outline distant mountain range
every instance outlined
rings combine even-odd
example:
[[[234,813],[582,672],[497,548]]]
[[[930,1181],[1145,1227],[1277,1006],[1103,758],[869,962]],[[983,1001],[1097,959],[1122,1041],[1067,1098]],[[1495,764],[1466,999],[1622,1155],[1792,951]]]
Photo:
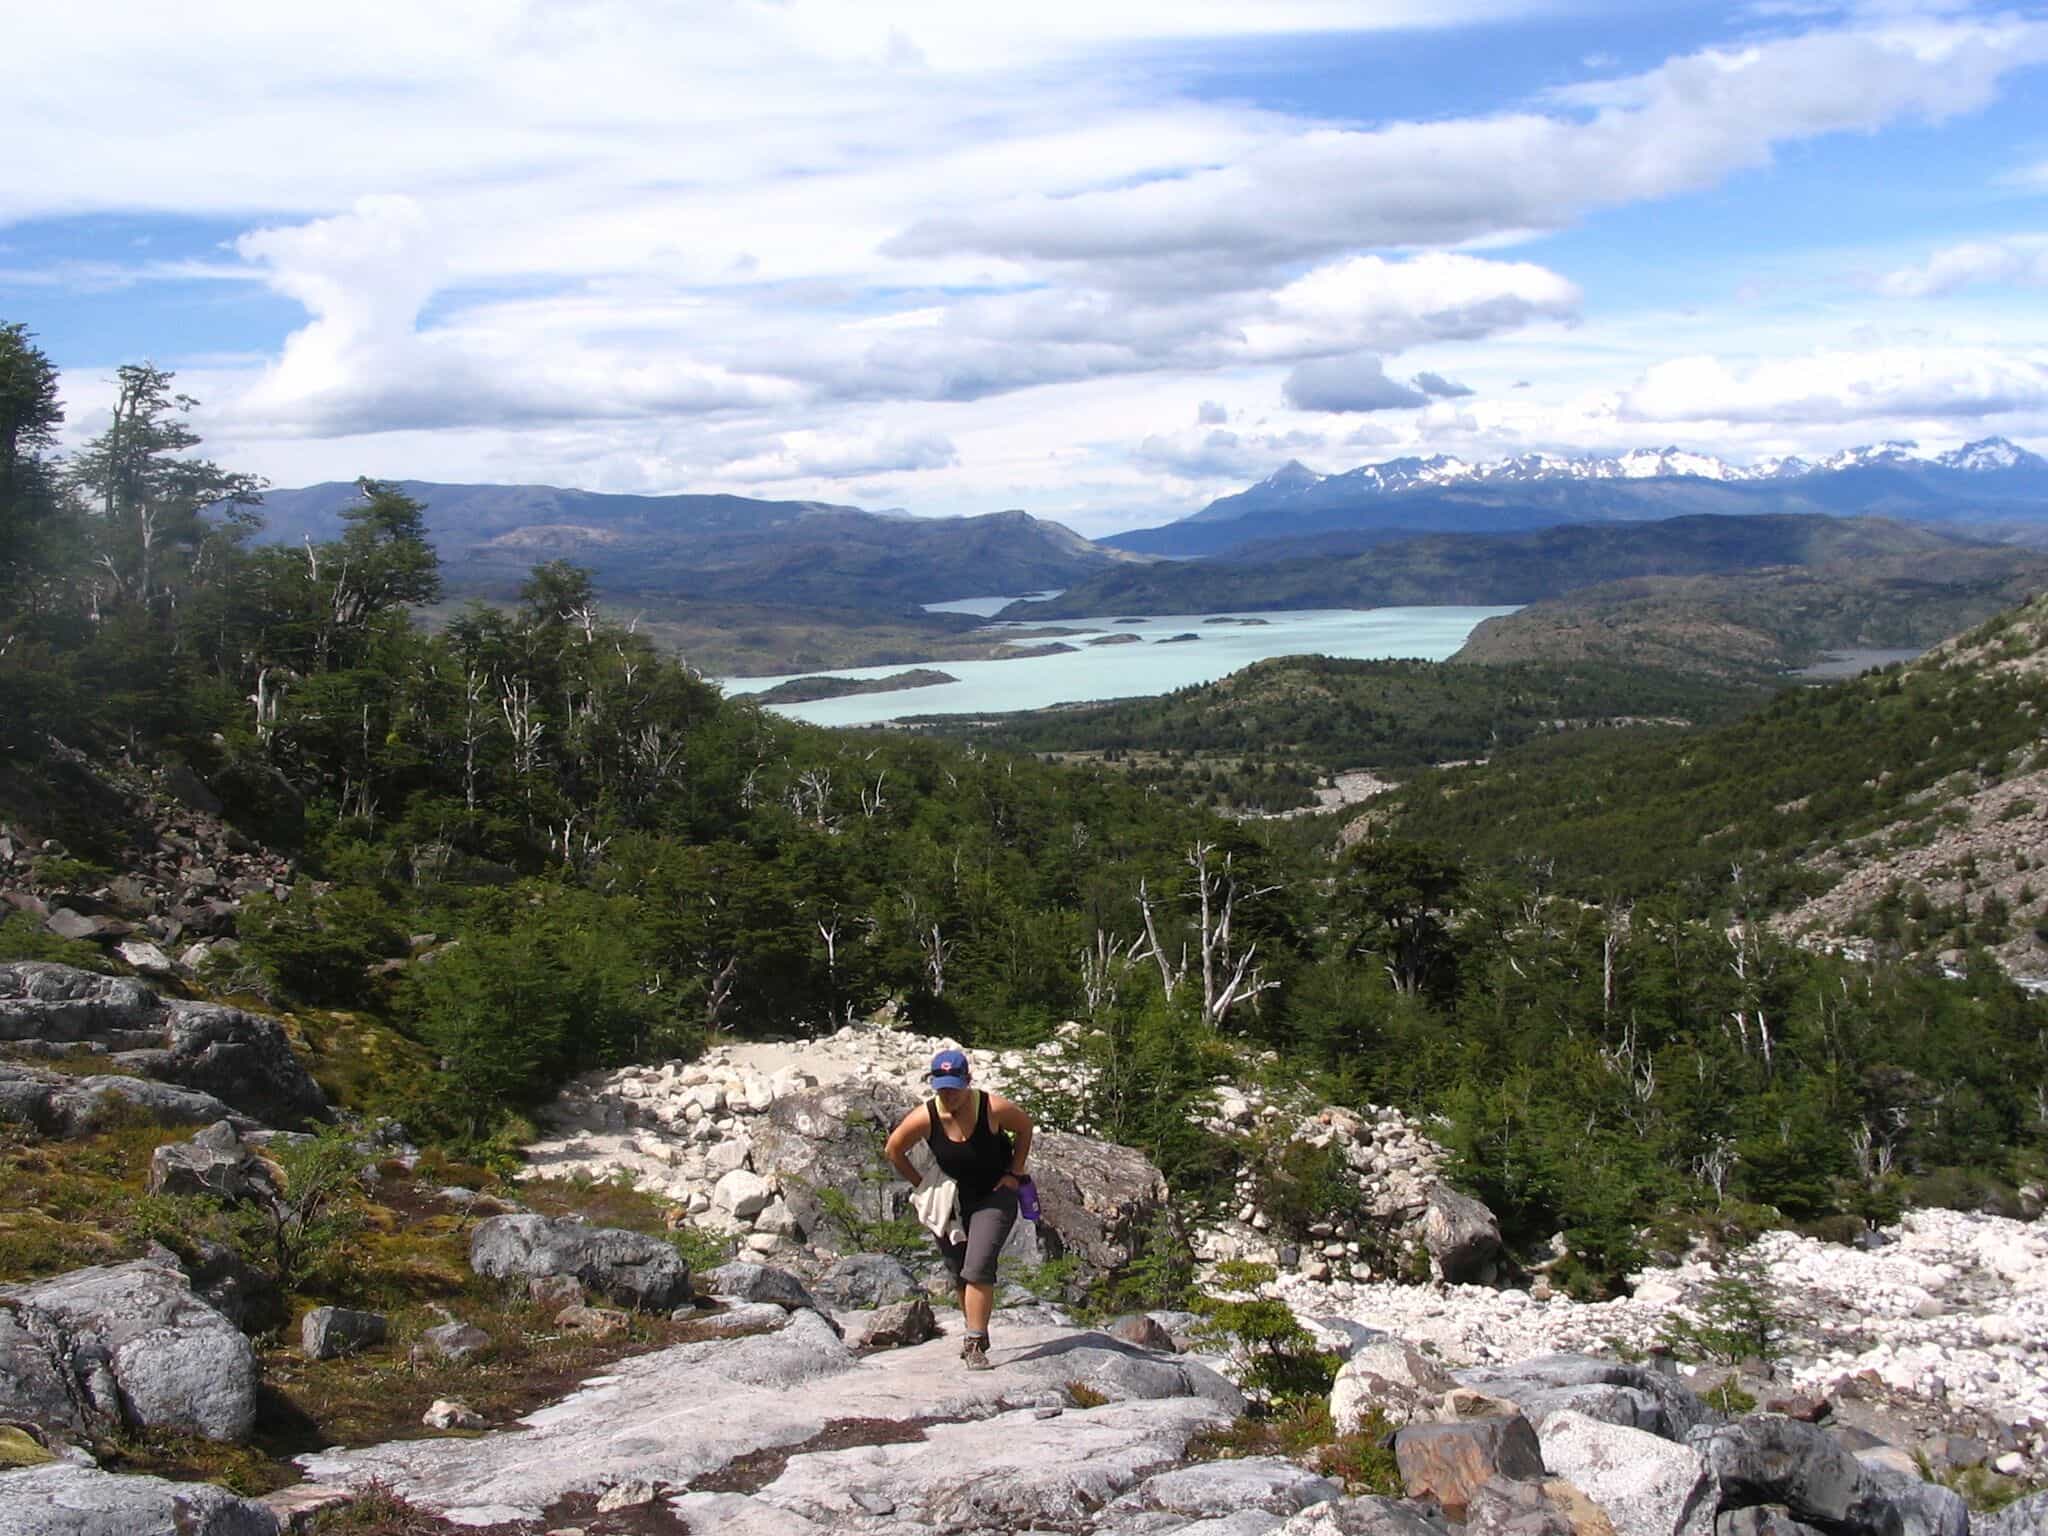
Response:
[[[1312,554],[1254,562],[1234,559],[1168,561],[1104,572],[1048,601],[1012,605],[1001,617],[1037,620],[1085,616],[1183,614],[1430,604],[1520,605],[1603,583],[1646,577],[1690,577],[1777,567],[1885,569],[1931,582],[1980,584],[1990,575],[2024,568],[2048,576],[2048,559],[1965,536],[1955,530],[1881,519],[1763,513],[1750,516],[1687,516],[1658,521],[1563,524],[1508,533],[1440,533],[1389,539],[1349,554],[1320,547]]]
[[[758,500],[730,495],[615,495],[543,486],[468,485],[402,481],[399,488],[425,505],[428,533],[442,559],[446,584],[453,594],[505,595],[517,589],[534,565],[562,557],[589,569],[604,595],[656,594],[697,600],[847,610],[898,609],[959,598],[1060,588],[1144,557],[1099,546],[1060,525],[1013,510],[974,517],[925,519],[819,502]],[[360,494],[349,482],[266,493],[262,539],[292,543],[336,537],[342,513]]]
[[[1912,443],[1892,442],[1852,449],[1815,461],[1786,456],[1743,466],[1681,448],[1640,449],[1612,457],[1535,453],[1479,464],[1444,455],[1401,458],[1324,476],[1293,460],[1264,480],[1172,524],[1116,535],[1101,542],[1128,551],[1179,557],[1228,555],[1240,558],[1246,546],[1337,533],[1502,532],[1581,522],[1654,520],[1696,513],[1870,515],[1924,521],[1987,525],[2048,520],[2048,460],[1995,436],[1934,457],[1920,454]]]

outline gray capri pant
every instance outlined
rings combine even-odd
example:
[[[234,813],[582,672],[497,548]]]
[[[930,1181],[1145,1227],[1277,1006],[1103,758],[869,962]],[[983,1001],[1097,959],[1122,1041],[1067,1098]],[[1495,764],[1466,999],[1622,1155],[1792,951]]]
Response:
[[[968,1236],[964,1242],[947,1242],[942,1236],[936,1239],[944,1260],[956,1283],[993,1284],[997,1276],[997,1258],[1018,1218],[1018,1193],[1012,1189],[998,1187],[982,1200],[970,1202],[963,1194],[958,1213]]]

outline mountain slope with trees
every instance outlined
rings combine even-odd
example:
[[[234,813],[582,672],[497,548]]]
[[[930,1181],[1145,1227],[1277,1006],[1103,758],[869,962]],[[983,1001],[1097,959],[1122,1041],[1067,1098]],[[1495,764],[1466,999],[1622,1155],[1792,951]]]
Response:
[[[2001,773],[2032,746],[2035,675],[1989,663],[1803,693],[1702,733],[1543,736],[1495,756],[1487,778],[1423,771],[1399,823],[1340,852],[1325,825],[1228,823],[1099,770],[1064,769],[974,743],[799,728],[727,698],[603,613],[586,570],[541,563],[511,609],[471,608],[431,635],[410,620],[439,577],[417,500],[374,481],[339,536],[296,549],[251,544],[243,525],[196,515],[249,483],[196,456],[167,375],[127,369],[117,425],[68,462],[49,457],[48,363],[18,329],[4,333],[10,543],[0,600],[0,809],[29,851],[20,889],[37,900],[74,891],[147,928],[120,875],[137,851],[122,817],[64,789],[70,761],[182,768],[214,788],[237,830],[293,872],[229,902],[244,965],[204,983],[404,1040],[434,1071],[365,1068],[350,1080],[345,1108],[391,1110],[444,1152],[508,1160],[531,1131],[521,1116],[579,1068],[688,1057],[712,1036],[817,1032],[883,1009],[982,1048],[1041,1041],[1069,1018],[1102,1071],[1093,1101],[1044,1111],[1122,1128],[1195,1204],[1231,1200],[1238,1164],[1201,1126],[1217,1078],[1270,1071],[1348,1102],[1442,1116],[1464,1180],[1527,1246],[1561,1232],[1573,1257],[1558,1278],[1597,1294],[1688,1225],[1796,1221],[1853,1228],[1911,1198],[1994,1204],[2043,1168],[2044,1011],[1983,961],[1954,983],[1910,959],[1867,966],[1795,948],[1764,923],[1771,902],[1817,885],[1797,859],[1954,772]],[[0,955],[114,955],[55,935],[27,906],[0,924]],[[1260,1150],[1262,1177],[1314,1182],[1313,1150]],[[1755,846],[1740,881],[1727,878],[1728,855]]]

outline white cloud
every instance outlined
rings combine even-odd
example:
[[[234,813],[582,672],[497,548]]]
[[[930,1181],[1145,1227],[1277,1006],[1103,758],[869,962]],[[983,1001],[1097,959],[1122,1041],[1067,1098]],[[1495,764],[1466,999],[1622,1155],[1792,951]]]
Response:
[[[935,0],[765,0],[644,6],[624,0],[460,0],[425,8],[368,0],[348,11],[212,0],[181,8],[111,0],[9,17],[8,177],[0,182],[0,221],[110,210],[207,216],[250,231],[217,259],[151,266],[135,254],[53,276],[73,289],[200,273],[265,283],[303,307],[306,319],[261,366],[181,367],[228,462],[245,452],[281,482],[369,473],[570,482],[615,489],[744,488],[844,497],[853,479],[927,511],[1025,504],[1053,515],[1166,506],[1203,478],[1263,472],[1328,421],[1284,406],[1286,381],[1313,401],[1452,399],[1353,432],[1350,447],[1414,449],[1493,442],[1573,447],[1653,420],[1741,436],[1750,419],[1626,416],[1614,380],[1642,374],[1628,408],[1697,410],[1715,391],[1654,370],[1674,350],[1763,357],[1845,337],[1808,317],[1750,347],[1612,313],[1555,264],[1483,255],[1610,207],[1707,187],[1807,139],[1971,111],[2048,50],[2048,23],[1891,4],[1828,11],[1828,21],[1482,113],[1360,128],[1202,96],[1177,69],[1204,44],[1342,30],[1448,27],[1549,7],[1549,0],[1136,0],[1113,6],[1058,0],[1001,18]],[[1929,399],[2023,398],[2025,372],[1985,366],[1983,379]],[[1847,411],[1863,396],[1815,383],[1807,393]],[[1930,260],[1919,294],[1953,291]],[[1744,383],[1770,363],[1725,364]],[[1448,62],[1476,34],[1446,33]]]
[[[1712,355],[1688,357],[1657,365],[1618,398],[1617,416],[1632,422],[1862,423],[1930,418],[1973,418],[2048,409],[2048,351],[2002,352],[1989,349],[1932,348],[1818,353],[1734,368]]]
[[[2001,240],[1962,243],[1937,251],[1922,265],[1898,269],[1879,279],[1879,291],[1896,298],[1920,298],[1943,295],[1968,286],[1983,284],[2048,287],[2048,236],[2022,236]]]
[[[951,441],[940,434],[880,435],[796,432],[772,447],[734,458],[719,468],[722,479],[742,484],[807,479],[841,480],[897,472],[942,468],[958,463],[958,451]]]
[[[1291,405],[1303,411],[1341,413],[1413,408],[1428,404],[1428,396],[1418,389],[1386,376],[1381,358],[1371,354],[1358,354],[1347,357],[1315,360],[1296,367],[1285,380],[1282,391]]]
[[[1986,105],[2007,73],[2048,56],[2048,23],[2002,21],[1922,23],[1817,33],[1680,57],[1646,73],[1558,93],[1558,113],[1519,112],[1355,131],[1323,128],[1279,138],[1226,165],[1178,177],[1064,195],[1025,194],[989,208],[928,216],[889,246],[910,255],[975,252],[1118,268],[1136,262],[1191,257],[1242,268],[1324,258],[1351,247],[1467,241],[1509,229],[1554,229],[1600,206],[1669,196],[1769,162],[1776,146],[1834,132],[1869,131],[1902,117],[1938,119]]]

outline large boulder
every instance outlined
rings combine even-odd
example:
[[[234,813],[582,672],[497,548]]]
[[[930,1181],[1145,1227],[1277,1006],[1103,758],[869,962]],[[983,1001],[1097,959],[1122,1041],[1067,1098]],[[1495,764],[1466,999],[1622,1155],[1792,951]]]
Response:
[[[924,1287],[898,1258],[880,1253],[852,1254],[835,1262],[825,1275],[810,1286],[810,1291],[822,1304],[837,1310],[863,1310],[881,1307],[925,1295]]]
[[[1445,1423],[1410,1425],[1395,1436],[1393,1450],[1409,1497],[1434,1499],[1452,1520],[1462,1520],[1473,1494],[1492,1477],[1526,1480],[1542,1477],[1544,1468],[1536,1435],[1526,1419],[1518,1414]]]
[[[1650,1368],[1584,1355],[1554,1354],[1500,1367],[1469,1368],[1453,1373],[1460,1384],[1514,1404],[1538,1428],[1551,1413],[1568,1411],[1675,1440],[1685,1439],[1696,1427],[1718,1421],[1718,1416],[1676,1378]]]
[[[35,1284],[0,1289],[0,1411],[58,1431],[95,1433],[118,1429],[171,1431],[227,1442],[247,1438],[256,1414],[257,1361],[250,1343],[223,1314],[196,1296],[183,1272],[164,1264],[142,1259],[127,1264],[83,1269]]]
[[[1423,1241],[1437,1275],[1452,1283],[1486,1283],[1492,1281],[1494,1264],[1503,1246],[1495,1215],[1481,1202],[1440,1183],[1431,1186],[1422,1225]]]
[[[1433,1417],[1435,1405],[1455,1386],[1451,1378],[1413,1346],[1390,1336],[1355,1349],[1339,1371],[1329,1397],[1330,1416],[1339,1434],[1355,1433],[1377,1408],[1390,1424],[1399,1427],[1419,1418]]]
[[[118,1475],[62,1462],[0,1474],[0,1536],[279,1536],[279,1518],[263,1505],[209,1484],[178,1483],[151,1476]]]
[[[1879,1531],[1888,1536],[1962,1536],[1969,1526],[1966,1506],[1954,1492],[1906,1474],[1862,1463],[1822,1428],[1776,1415],[1759,1414],[1726,1425],[1695,1431],[1690,1439],[1720,1483],[1722,1511],[1759,1506],[1780,1506],[1798,1521],[1832,1532]]]
[[[1591,1497],[1607,1514],[1619,1536],[1713,1536],[1717,1497],[1715,1480],[1697,1451],[1643,1431],[1606,1423],[1568,1410],[1551,1414],[1538,1432],[1543,1462],[1551,1473],[1566,1479]]]
[[[811,1291],[794,1275],[777,1267],[745,1261],[733,1261],[707,1272],[699,1277],[700,1288],[707,1294],[742,1303],[772,1303],[790,1311],[801,1309],[820,1310]]]
[[[522,1288],[535,1277],[570,1275],[591,1290],[627,1307],[667,1312],[692,1298],[690,1267],[671,1244],[649,1236],[620,1229],[598,1228],[574,1220],[524,1214],[489,1218],[476,1227],[470,1241],[470,1263],[475,1272],[488,1278],[518,1282]]]
[[[265,1124],[292,1126],[327,1115],[325,1097],[293,1053],[278,1020],[217,1004],[164,999],[133,978],[108,977],[48,962],[0,963],[0,1042],[40,1042],[104,1047],[125,1070],[206,1093]]]

